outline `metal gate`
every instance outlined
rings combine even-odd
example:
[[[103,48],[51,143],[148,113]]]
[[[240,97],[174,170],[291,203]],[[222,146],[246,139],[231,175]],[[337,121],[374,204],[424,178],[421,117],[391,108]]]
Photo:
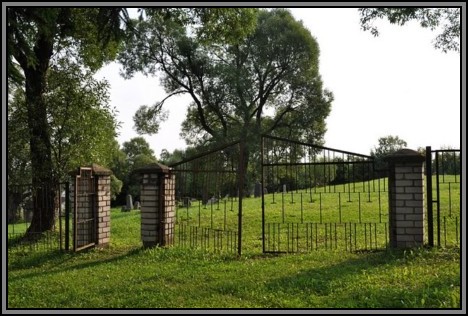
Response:
[[[387,174],[384,166],[378,166],[373,157],[271,136],[263,136],[261,151],[262,181],[262,236],[264,253],[295,252],[305,252],[318,249],[341,249],[350,251],[380,249],[388,246],[388,211]]]
[[[97,241],[97,219],[96,196],[96,179],[93,175],[92,168],[85,167],[81,167],[75,179],[74,192],[73,225],[73,251],[79,251],[94,246]]]
[[[437,246],[460,246],[461,225],[460,190],[460,173],[461,169],[460,150],[456,149],[432,150],[430,146],[426,146],[426,185],[427,207],[427,228],[428,242],[429,246],[434,246],[436,240]]]
[[[205,152],[171,165],[172,170],[176,175],[176,209],[175,244],[180,246],[213,250],[217,252],[237,252],[240,256],[242,245],[242,195],[239,189],[243,187],[243,173],[242,155],[243,147],[241,142],[235,142],[216,149]]]

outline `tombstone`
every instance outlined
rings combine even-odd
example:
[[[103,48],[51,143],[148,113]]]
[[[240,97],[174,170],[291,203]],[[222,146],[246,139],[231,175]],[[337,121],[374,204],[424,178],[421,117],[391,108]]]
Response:
[[[126,209],[130,211],[131,209],[132,211],[133,207],[132,195],[128,194],[126,198]]]
[[[208,199],[208,200],[206,204],[206,205],[215,204],[218,200],[213,196],[212,198]]]
[[[264,188],[263,192],[264,190],[264,195],[268,194],[268,190],[267,187],[264,187]]]
[[[141,209],[141,205],[139,201],[136,201],[134,205],[134,209],[139,210]]]
[[[191,207],[191,201],[190,197],[184,197],[182,201],[182,207]]]
[[[261,184],[260,182],[256,182],[255,184],[254,193],[254,197],[260,197],[261,195]]]
[[[283,193],[287,193],[287,191],[286,184],[283,184]]]

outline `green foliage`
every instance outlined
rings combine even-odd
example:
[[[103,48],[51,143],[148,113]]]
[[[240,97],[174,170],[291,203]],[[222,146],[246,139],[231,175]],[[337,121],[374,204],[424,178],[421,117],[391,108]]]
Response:
[[[159,113],[165,100],[173,95],[184,93],[191,95],[193,102],[189,109],[187,118],[183,125],[183,135],[190,144],[201,144],[211,141],[223,141],[237,139],[241,137],[249,139],[262,132],[269,132],[276,129],[292,130],[298,138],[320,140],[325,130],[324,119],[328,115],[332,94],[323,90],[321,80],[318,74],[318,46],[315,40],[300,22],[296,22],[288,10],[259,11],[255,30],[246,37],[242,38],[234,45],[229,42],[211,43],[192,35],[187,28],[171,19],[164,19],[159,15],[151,15],[145,20],[139,22],[136,27],[138,31],[128,38],[120,58],[128,77],[139,71],[148,74],[153,74],[159,69],[163,74],[162,82],[168,94],[167,98],[151,107],[142,107],[135,117],[135,123],[139,132],[156,132],[159,121],[150,119]],[[270,117],[266,114],[267,108],[274,109],[274,115]],[[303,129],[304,125],[315,127],[313,132]]]
[[[128,141],[124,142],[122,146],[122,151],[126,154],[127,158],[127,159],[132,160],[136,157],[140,155],[144,155],[152,157],[154,156],[154,152],[150,147],[146,140],[142,137],[135,137]],[[132,161],[131,164],[133,163]]]
[[[377,158],[381,158],[387,155],[394,153],[399,150],[406,147],[407,146],[407,142],[401,139],[397,136],[387,135],[389,136],[381,137],[378,140],[378,146],[374,147],[374,150],[371,150],[371,156],[373,156]]]
[[[116,176],[112,174],[110,177],[111,183],[111,199],[114,200],[116,199],[118,194],[120,194],[123,184],[123,182],[116,177]]]
[[[130,194],[135,198],[139,196],[140,192],[140,180],[139,175],[134,173],[135,170],[157,161],[153,151],[147,142],[143,137],[134,137],[128,141],[124,142],[121,149],[115,152],[111,169],[118,178],[123,181],[120,193],[116,200],[117,204],[125,204],[126,195]]]
[[[121,37],[120,22],[120,13],[123,9],[109,8],[91,8],[51,7],[45,8],[13,6],[8,8],[7,14],[9,31],[7,40],[8,48],[8,79],[18,86],[24,86],[26,111],[27,117],[32,182],[34,186],[45,185],[51,188],[56,181],[63,176],[63,169],[53,173],[54,166],[53,155],[57,158],[57,153],[52,153],[53,143],[55,135],[50,135],[48,115],[51,111],[46,94],[51,91],[47,86],[52,65],[60,68],[60,61],[64,58],[79,66],[87,66],[91,70],[96,70],[105,62],[114,58]],[[54,204],[54,192],[48,192],[47,198],[34,201],[34,213],[29,232],[43,232],[51,229],[54,222],[55,215],[54,210],[49,206]],[[90,109],[84,112],[83,116],[92,114]],[[84,117],[85,123],[91,117]],[[107,138],[101,134],[101,140]],[[100,111],[93,114],[104,114]],[[63,141],[58,134],[59,142]],[[107,114],[106,119],[112,119]],[[91,156],[92,161],[96,157]]]
[[[105,81],[98,82],[93,78],[91,73],[86,71],[66,58],[62,58],[50,67],[44,99],[47,104],[48,123],[47,127],[50,137],[53,162],[53,168],[56,178],[62,180],[66,179],[68,172],[80,166],[96,163],[107,166],[111,163],[112,157],[109,153],[113,150],[115,138],[115,131],[118,126],[115,117],[115,110],[109,106],[108,85]],[[9,106],[9,130],[9,159],[11,163],[9,170],[17,183],[30,183],[31,179],[27,176],[30,172],[29,138],[26,101],[23,89],[18,89]]]
[[[440,32],[434,40],[434,48],[441,49],[444,53],[450,50],[460,52],[460,8],[425,8],[406,7],[402,8],[363,8],[359,9],[361,26],[364,31],[370,30],[375,37],[379,35],[378,29],[373,24],[373,20],[387,18],[390,23],[394,24],[403,25],[408,22],[414,20],[418,21],[422,27],[434,30],[440,28]]]

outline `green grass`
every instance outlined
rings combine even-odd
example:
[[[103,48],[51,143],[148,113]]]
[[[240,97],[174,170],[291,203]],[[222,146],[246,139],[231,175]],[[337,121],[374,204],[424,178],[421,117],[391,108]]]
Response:
[[[391,251],[354,252],[326,250],[316,250],[312,252],[282,255],[262,255],[261,250],[261,208],[260,199],[245,199],[244,208],[244,239],[243,256],[239,258],[230,253],[218,253],[178,247],[143,249],[140,238],[140,215],[138,211],[122,212],[118,209],[112,209],[111,228],[111,243],[109,249],[94,249],[77,253],[66,253],[55,251],[10,252],[8,256],[8,308],[251,308],[460,308],[460,249],[456,247]],[[298,220],[297,210],[290,209],[290,220]],[[197,204],[188,213],[196,221]],[[236,223],[235,211],[228,219],[231,226]],[[224,211],[221,207],[216,214],[222,216],[219,225],[223,225]],[[448,202],[447,189],[443,189],[443,200]],[[211,209],[207,207],[206,219],[211,220]],[[330,205],[329,212],[337,211]]]

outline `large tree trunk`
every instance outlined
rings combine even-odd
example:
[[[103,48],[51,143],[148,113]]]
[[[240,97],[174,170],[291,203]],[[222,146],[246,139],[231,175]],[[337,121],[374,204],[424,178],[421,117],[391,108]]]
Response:
[[[55,183],[51,151],[51,144],[47,116],[47,107],[44,100],[44,94],[46,86],[46,76],[49,63],[53,48],[53,42],[40,37],[35,45],[34,50],[37,61],[34,65],[30,65],[23,67],[25,74],[26,94],[26,98],[28,113],[28,124],[30,140],[30,154],[32,170],[32,177],[33,217],[30,226],[27,231],[27,236],[31,237],[36,233],[40,233],[52,229],[54,225],[55,221],[54,203],[55,199]]]

